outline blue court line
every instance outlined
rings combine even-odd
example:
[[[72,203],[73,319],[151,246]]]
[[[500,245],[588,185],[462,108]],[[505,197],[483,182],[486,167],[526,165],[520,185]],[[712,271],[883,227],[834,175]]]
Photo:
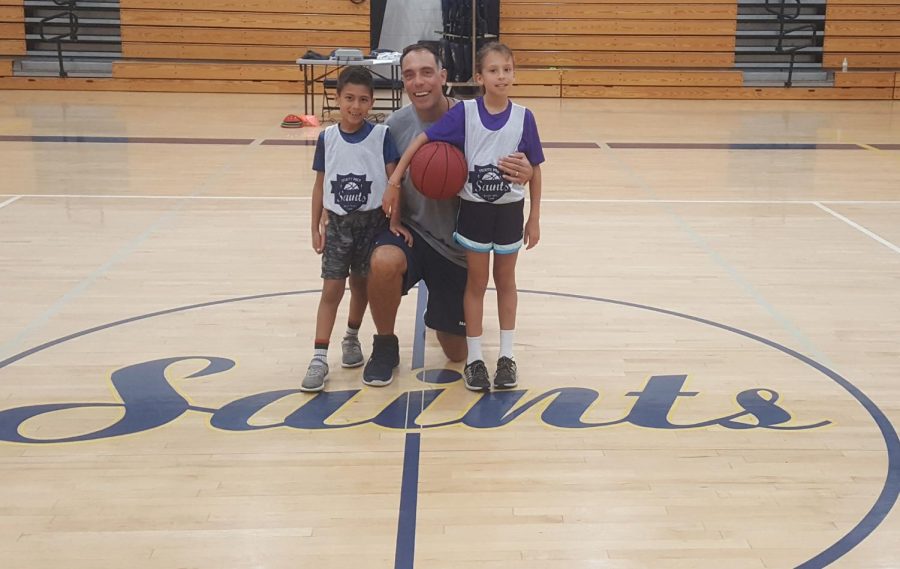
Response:
[[[178,214],[177,208],[163,214],[141,233],[122,246],[108,259],[55,301],[52,305],[30,322],[8,341],[0,344],[0,358],[18,349],[28,336],[45,326],[49,321],[63,310],[70,302],[79,297],[97,281],[107,275],[111,269],[126,259],[136,250],[148,240],[150,236],[173,221]]]
[[[608,147],[615,149],[679,149],[702,150],[714,149],[737,150],[864,150],[858,144],[833,143],[656,143],[652,142],[646,143],[635,142],[631,143],[623,143],[609,142]]]
[[[31,135],[0,135],[0,142],[73,143],[163,144],[214,145],[251,145],[256,139],[230,138],[122,137],[108,136]],[[731,150],[861,150],[866,149],[858,144],[836,143],[718,143],[610,142],[606,145],[614,149],[669,149],[702,150],[718,149]],[[548,142],[542,143],[545,149],[601,149],[597,142]],[[259,144],[265,146],[315,146],[317,139],[264,139]],[[879,150],[900,150],[900,144],[869,144]]]
[[[317,139],[286,140],[274,139],[268,139],[261,142],[261,145],[268,146],[316,146]]]
[[[821,569],[841,558],[869,536],[887,516],[900,496],[900,438],[890,420],[870,398],[854,385],[830,369],[831,363],[793,323],[779,312],[733,267],[716,251],[685,221],[667,205],[663,205],[664,210],[672,217],[679,228],[719,266],[785,330],[817,358],[826,362],[821,363],[772,341],[741,330],[695,317],[684,315],[689,319],[710,324],[719,328],[729,330],[773,347],[808,364],[826,375],[851,394],[866,410],[874,420],[884,438],[888,459],[888,470],[883,488],[875,503],[862,520],[841,538],[824,551],[795,567],[794,569]],[[628,164],[619,158],[620,169],[630,176],[645,193],[655,198],[655,190]],[[675,312],[650,308],[654,311],[679,315]],[[619,304],[628,305],[631,303],[614,301]]]
[[[401,483],[401,494],[395,555],[395,569],[410,569],[414,568],[417,512],[418,479],[421,438],[420,432],[407,432],[404,453],[404,462]],[[428,290],[423,280],[418,285],[412,360],[412,370],[424,368],[426,329],[424,321],[424,314],[427,304]],[[422,405],[422,393],[411,393],[407,399],[407,411],[413,404]]]
[[[587,300],[600,300],[616,305],[636,308],[701,323],[742,336],[773,348],[798,360],[815,369],[832,380],[858,401],[874,421],[884,439],[888,461],[887,473],[882,490],[873,505],[863,518],[843,536],[825,550],[798,565],[793,569],[821,569],[833,563],[848,553],[874,532],[890,513],[900,496],[900,437],[888,416],[858,387],[826,365],[788,347],[745,330],[703,318],[671,310],[630,302],[578,294],[519,289],[519,293]]]
[[[424,313],[427,306],[428,294],[428,290],[423,280],[418,285],[417,303],[415,320],[414,337],[412,360],[412,370],[423,368],[424,364],[425,341],[426,329],[424,321]]]
[[[31,355],[38,353],[60,344],[91,334],[119,326],[137,322],[155,317],[197,309],[245,301],[281,297],[289,295],[319,294],[321,289],[310,289],[285,292],[259,294],[200,303],[162,310],[141,315],[127,318],[96,326],[60,337],[31,348],[0,361],[0,369],[8,366]]]
[[[12,136],[0,135],[0,142],[55,142],[78,143],[95,143],[166,144],[188,144],[211,145],[250,145],[255,139],[184,138],[162,137],[123,137],[101,136],[77,136],[57,135],[23,136],[16,135]]]
[[[114,267],[127,258],[156,232],[175,220],[188,203],[185,199],[181,199],[168,211],[161,215],[141,233],[133,238],[120,248],[104,263],[85,277],[11,339],[0,345],[0,358],[17,348],[32,333],[40,329],[65,308],[70,302],[79,297],[99,279],[103,277]],[[206,144],[210,141],[215,140],[215,144],[233,144],[246,145],[253,142],[253,139],[180,139],[156,138],[133,139],[125,137],[29,137],[33,138],[61,138],[67,141],[84,142],[116,142],[136,140],[161,142],[175,140],[190,144]],[[227,162],[217,171],[204,177],[195,185],[196,189],[188,198],[198,197],[210,187],[214,186],[245,160],[247,156],[245,152],[240,159]],[[11,138],[0,135],[0,139]]]
[[[0,135],[0,142],[87,143],[151,144],[195,144],[218,145],[248,145],[254,142],[254,139],[187,138],[165,137],[129,137],[95,136],[43,135]],[[258,144],[266,146],[315,146],[318,138],[308,139],[264,139]],[[542,144],[546,148],[578,148],[596,149],[601,148],[596,142],[546,142]]]
[[[560,148],[583,149],[596,149],[600,148],[600,145],[594,142],[542,142],[543,148]]]
[[[421,434],[416,432],[406,434],[400,501],[395,559],[394,569],[413,569],[415,560],[415,547],[419,461]],[[408,402],[413,399],[411,393]]]
[[[882,491],[873,506],[861,521],[828,549],[799,565],[794,569],[820,569],[843,557],[876,530],[892,510],[900,494],[900,438],[889,418],[862,390],[830,368],[798,352],[776,342],[737,328],[695,316],[661,308],[613,299],[568,293],[522,289],[519,293],[603,302],[626,307],[630,307],[685,319],[728,331],[769,346],[814,368],[831,379],[853,396],[869,413],[883,436],[888,457],[888,470]],[[395,560],[412,564],[414,560],[418,473],[420,446],[419,433],[407,433],[401,489],[401,505],[398,523],[398,536]],[[44,343],[0,362],[0,369],[29,356],[65,342],[100,331],[154,317],[236,302],[296,295],[319,294],[319,289],[260,294],[219,300],[172,308],[104,324]],[[423,405],[422,392],[412,392],[410,399],[416,396],[418,405]],[[408,569],[413,565],[396,565]]]

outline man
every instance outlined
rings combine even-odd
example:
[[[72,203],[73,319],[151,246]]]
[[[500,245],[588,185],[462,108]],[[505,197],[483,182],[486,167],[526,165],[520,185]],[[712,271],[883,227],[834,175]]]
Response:
[[[453,239],[459,199],[436,201],[420,195],[407,176],[402,185],[402,220],[413,236],[413,246],[407,246],[403,239],[387,231],[376,237],[371,259],[368,280],[368,295],[370,310],[376,329],[372,351],[363,373],[363,383],[374,386],[384,386],[393,382],[393,369],[399,365],[399,343],[395,331],[396,318],[401,299],[421,278],[430,291],[424,324],[436,331],[437,338],[447,358],[453,361],[463,361],[467,354],[463,302],[467,276],[465,254]],[[405,91],[411,103],[391,115],[386,122],[401,154],[415,137],[441,118],[457,101],[444,95],[443,89],[447,75],[437,54],[426,45],[414,44],[404,49],[400,62]],[[509,182],[528,183],[534,171],[523,153],[516,153],[500,161],[499,165]]]

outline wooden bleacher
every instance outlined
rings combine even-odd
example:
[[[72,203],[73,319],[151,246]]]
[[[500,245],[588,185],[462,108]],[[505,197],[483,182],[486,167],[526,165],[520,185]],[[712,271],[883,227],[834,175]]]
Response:
[[[0,57],[20,56],[26,54],[26,47],[24,27],[24,0],[0,0]],[[0,68],[0,76],[2,76],[2,68]]]
[[[367,51],[369,42],[369,3],[356,4],[345,0],[221,0],[214,3],[208,0],[121,0],[123,62],[113,64],[113,78],[161,90],[170,84],[171,90],[260,93],[302,93],[301,73],[293,62],[309,49],[326,54],[338,47],[355,47]]]
[[[741,73],[732,71],[709,71],[709,69],[726,69],[733,66],[736,4],[733,0],[694,0],[690,3],[662,0],[630,2],[621,1],[587,2],[564,1],[547,4],[532,0],[505,0],[501,5],[501,37],[516,53],[517,65],[523,68],[552,66],[558,73],[560,97],[623,97],[653,89],[678,87],[686,85],[721,84],[740,85]],[[515,93],[521,97],[532,94],[528,76]]]
[[[558,74],[560,97],[575,98],[789,99],[796,98],[835,99],[890,99],[895,96],[895,73],[891,71],[876,73],[836,73],[835,88],[754,88],[742,86],[742,73],[734,69],[736,0],[600,0],[547,2],[543,0],[505,0],[501,6],[501,38],[515,50],[518,67],[516,96],[540,96],[553,90],[553,73]],[[830,23],[833,4],[839,6],[838,17],[846,19],[875,14],[882,20],[865,23],[870,35],[894,34],[892,39],[884,40],[861,36],[844,45],[842,37],[831,45],[827,34],[825,48],[849,45],[857,56],[849,59],[872,63],[881,62],[880,67],[900,67],[900,54],[884,53],[895,45],[900,53],[900,0],[828,0],[828,19]],[[844,55],[826,55],[828,67],[839,69]],[[838,35],[856,32],[854,27],[839,27]],[[873,51],[865,61],[858,56],[866,50]]]
[[[826,36],[824,49],[823,66],[838,70],[846,57],[850,69],[900,69],[900,0],[829,0],[827,6]]]
[[[326,55],[338,47],[354,47],[367,51],[369,43],[369,3],[358,4],[345,0],[121,0],[122,61],[113,63],[113,78],[21,78],[0,80],[0,88],[25,88],[245,93],[302,93],[302,76],[294,61],[310,49]],[[22,0],[0,0],[0,11],[4,3],[16,2],[21,13]],[[24,34],[20,51],[12,54],[25,53]],[[16,29],[23,30],[20,14]]]
[[[742,73],[735,69],[736,0],[504,0],[501,5],[501,38],[516,51],[517,68],[516,97],[750,99],[900,99],[897,72],[900,67],[900,0],[828,0],[823,66],[837,71],[834,87],[755,88],[742,86]],[[345,0],[121,0],[122,61],[113,64],[112,78],[12,78],[9,61],[0,61],[0,89],[24,88],[257,93],[301,93],[301,73],[293,61],[310,49],[326,54],[338,46],[369,50],[369,1],[358,4]],[[25,54],[22,0],[0,0],[0,58]],[[851,69],[847,74],[839,71],[845,56]]]

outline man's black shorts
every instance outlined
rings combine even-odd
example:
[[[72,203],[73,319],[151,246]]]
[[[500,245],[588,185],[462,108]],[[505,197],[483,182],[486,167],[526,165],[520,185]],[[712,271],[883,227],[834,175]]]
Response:
[[[467,277],[467,270],[451,261],[436,251],[417,233],[410,229],[413,236],[413,246],[409,248],[402,237],[396,236],[388,230],[382,232],[375,237],[374,248],[385,245],[398,246],[406,254],[407,266],[403,287],[404,295],[422,279],[425,283],[429,292],[428,301],[424,321],[429,328],[458,335],[465,336],[465,321],[463,307],[463,299]]]

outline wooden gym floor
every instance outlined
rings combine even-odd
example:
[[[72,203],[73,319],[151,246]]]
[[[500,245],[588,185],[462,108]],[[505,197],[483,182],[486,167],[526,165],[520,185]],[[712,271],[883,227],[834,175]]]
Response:
[[[314,397],[296,391],[310,355],[319,276],[318,259],[309,246],[308,214],[315,129],[283,130],[278,125],[301,101],[285,96],[1,92],[0,107],[0,555],[4,568],[321,568],[472,569],[900,567],[896,502],[900,481],[900,246],[900,103],[523,100],[535,112],[546,150],[542,243],[519,258],[518,391],[482,396],[466,391],[430,336],[422,343],[416,333],[417,293],[403,301],[398,324],[403,359],[395,383],[384,389],[363,388],[359,370],[341,370],[334,355],[328,392]],[[490,296],[486,310],[487,355],[497,357],[496,309]],[[368,354],[372,324],[363,327]]]

